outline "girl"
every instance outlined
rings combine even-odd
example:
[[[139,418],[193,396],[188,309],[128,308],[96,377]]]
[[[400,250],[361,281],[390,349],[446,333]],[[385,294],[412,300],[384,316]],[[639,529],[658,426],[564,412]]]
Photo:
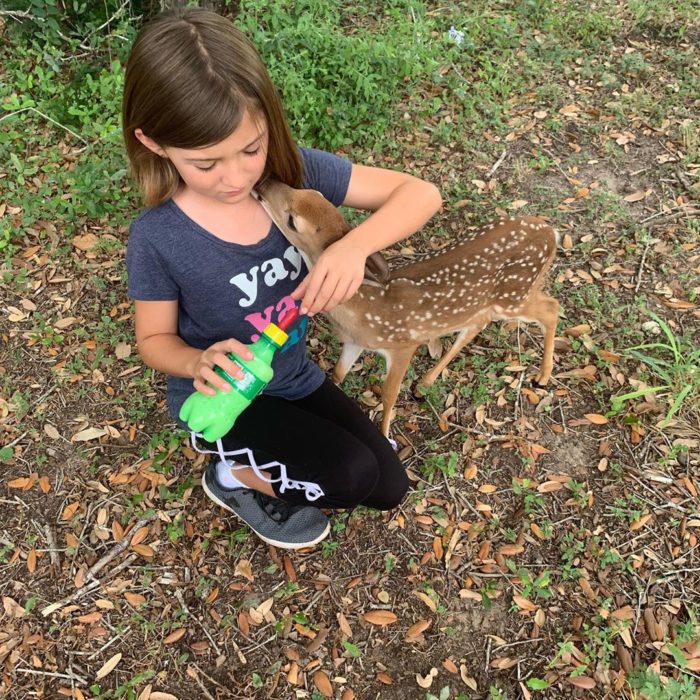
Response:
[[[167,402],[174,418],[193,389],[210,395],[231,388],[213,369],[217,366],[238,379],[243,375],[227,353],[250,359],[247,346],[269,322],[274,322],[300,301],[302,318],[273,362],[274,379],[243,413],[221,443],[226,451],[246,455],[236,462],[221,459],[210,464],[203,477],[204,490],[215,502],[240,516],[264,541],[280,547],[297,548],[320,542],[329,532],[328,520],[318,507],[350,508],[359,504],[387,510],[399,504],[407,489],[407,476],[392,448],[358,406],[328,380],[305,352],[306,318],[350,299],[361,283],[367,256],[415,232],[436,212],[442,203],[436,187],[404,173],[356,165],[326,152],[298,148],[291,135],[279,97],[255,48],[226,18],[200,9],[188,9],[160,15],[141,28],[127,64],[123,102],[123,133],[132,170],[148,208],[132,223],[127,254],[129,294],[135,301],[135,330],[140,354],[147,365],[168,375]],[[334,203],[375,212],[326,252],[308,274],[299,252],[287,242],[252,194],[255,185],[272,176],[294,187],[316,188]]]

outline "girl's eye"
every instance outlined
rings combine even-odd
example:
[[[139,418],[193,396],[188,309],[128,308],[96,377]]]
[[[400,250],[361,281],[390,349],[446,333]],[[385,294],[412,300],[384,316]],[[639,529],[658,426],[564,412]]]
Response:
[[[259,152],[260,148],[259,146],[253,150],[244,151],[245,154],[249,156],[253,156],[257,154]]]
[[[201,171],[202,171],[206,172],[212,170],[214,166],[214,164],[211,165],[206,167],[199,166],[195,166]]]

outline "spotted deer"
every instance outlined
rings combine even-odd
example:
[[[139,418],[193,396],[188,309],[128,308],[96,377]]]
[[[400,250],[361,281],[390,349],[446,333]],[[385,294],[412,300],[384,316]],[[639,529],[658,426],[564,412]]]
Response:
[[[365,280],[352,298],[327,312],[343,345],[342,351],[333,373],[335,382],[341,382],[364,349],[381,353],[386,358],[387,372],[382,391],[383,412],[381,430],[388,437],[392,413],[404,375],[417,348],[424,343],[434,348],[442,336],[458,333],[453,345],[422,378],[421,383],[430,386],[457,354],[493,320],[517,320],[537,323],[544,329],[544,351],[536,382],[543,386],[549,381],[552,370],[554,340],[559,310],[558,300],[540,291],[556,253],[557,237],[555,230],[538,217],[507,218],[489,224],[470,237],[459,241],[431,256],[391,271],[380,253],[367,259]],[[269,181],[256,195],[274,222],[312,266],[324,250],[351,229],[340,212],[317,191],[293,189],[277,181]]]

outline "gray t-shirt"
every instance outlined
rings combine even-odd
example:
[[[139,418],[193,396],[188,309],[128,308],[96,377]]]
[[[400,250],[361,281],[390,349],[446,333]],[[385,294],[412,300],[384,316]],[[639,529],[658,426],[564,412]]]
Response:
[[[190,219],[171,199],[158,206],[144,211],[131,225],[127,251],[128,291],[132,299],[148,301],[176,300],[178,304],[178,333],[188,345],[203,349],[223,339],[234,338],[245,343],[254,342],[268,323],[278,321],[285,311],[296,304],[290,295],[308,272],[301,256],[274,224],[265,238],[252,245],[242,245],[221,240]],[[289,331],[289,339],[273,358],[274,377],[263,393],[294,400],[306,396],[319,387],[324,377],[322,370],[307,357],[305,339],[308,320],[303,316]],[[344,201],[350,179],[351,162],[329,153],[312,149],[300,149],[305,169],[304,186],[319,191],[337,207]],[[169,376],[167,396],[171,413],[176,418],[184,401],[194,390],[193,379]]]

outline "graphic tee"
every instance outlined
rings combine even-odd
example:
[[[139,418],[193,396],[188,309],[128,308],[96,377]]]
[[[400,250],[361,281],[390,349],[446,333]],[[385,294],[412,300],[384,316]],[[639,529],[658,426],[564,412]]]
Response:
[[[232,338],[244,343],[254,342],[268,323],[277,321],[295,304],[290,294],[309,272],[298,250],[290,244],[273,222],[266,237],[251,246],[221,240],[190,219],[171,199],[158,206],[144,210],[131,225],[127,251],[128,293],[136,301],[178,301],[178,334],[190,346],[203,350],[221,340]],[[290,330],[288,342],[276,353],[272,363],[274,377],[263,393],[293,400],[307,396],[321,385],[325,375],[307,355],[305,341],[308,319],[302,316]],[[329,153],[313,149],[300,149],[305,168],[304,187],[317,190],[338,207],[346,196],[352,166],[349,161]],[[184,400],[195,390],[191,378],[168,376],[167,399],[171,414],[176,418]]]

